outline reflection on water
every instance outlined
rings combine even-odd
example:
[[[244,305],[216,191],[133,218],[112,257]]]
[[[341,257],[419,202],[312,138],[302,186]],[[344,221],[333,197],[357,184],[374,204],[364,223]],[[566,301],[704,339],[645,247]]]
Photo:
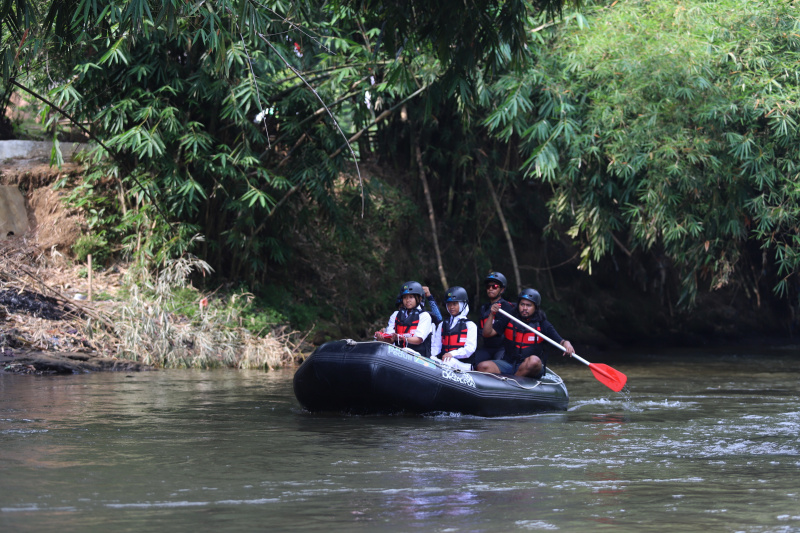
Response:
[[[627,389],[617,395],[595,380],[584,367],[564,362],[558,370],[569,386],[571,402],[568,412],[488,419],[447,414],[425,417],[312,414],[301,411],[291,392],[291,372],[173,371],[133,374],[96,374],[62,377],[0,375],[0,531],[77,530],[255,530],[350,531],[355,529],[401,531],[583,530],[589,528],[612,528],[616,531],[664,530],[665,524],[688,530],[743,531],[800,531],[800,493],[796,481],[800,468],[798,385],[800,361],[786,354],[700,353],[659,355],[637,354],[614,365],[630,377]]]

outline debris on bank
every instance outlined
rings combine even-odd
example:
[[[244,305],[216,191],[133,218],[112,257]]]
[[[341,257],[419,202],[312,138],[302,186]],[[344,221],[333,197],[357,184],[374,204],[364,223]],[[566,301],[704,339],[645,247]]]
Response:
[[[7,373],[44,375],[61,374],[75,374],[102,371],[123,371],[127,372],[148,370],[152,368],[138,362],[106,357],[93,353],[88,353],[41,351],[25,349],[2,347],[0,351],[0,370]]]
[[[119,265],[95,273],[95,282],[105,297],[99,301],[77,297],[87,294],[86,280],[79,277],[76,266],[55,265],[19,240],[0,241],[0,371],[20,373],[67,373],[97,371],[133,371],[155,368],[255,368],[267,370],[295,364],[303,350],[307,350],[306,337],[283,326],[274,328],[263,336],[254,334],[240,324],[236,326],[235,308],[203,309],[200,320],[194,321],[168,310],[161,300],[144,298],[135,286],[130,293],[120,297],[125,266]],[[199,302],[209,301],[198,291]]]
[[[73,320],[85,318],[79,310],[65,305],[54,299],[27,289],[13,289],[0,283],[0,371],[18,374],[68,374],[98,371],[137,371],[149,369],[147,365],[132,361],[103,356],[96,348],[79,330]]]
[[[54,281],[56,271],[36,264],[32,258],[36,252],[22,243],[6,240],[0,248],[0,372],[23,374],[68,374],[101,371],[139,371],[151,368],[139,362],[106,356],[112,351],[85,335],[86,321],[101,318],[96,311],[73,301],[42,281],[41,275]]]

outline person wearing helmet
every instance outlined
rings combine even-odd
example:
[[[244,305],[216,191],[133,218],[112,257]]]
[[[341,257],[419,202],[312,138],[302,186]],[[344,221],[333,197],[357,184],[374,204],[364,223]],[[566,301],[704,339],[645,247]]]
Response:
[[[421,304],[424,308],[426,299],[427,303],[430,308],[431,319],[434,326],[439,325],[442,321],[442,316],[435,298],[427,286],[422,286],[425,297]],[[396,299],[395,306],[399,309],[403,309],[402,300],[402,292]]]
[[[498,374],[512,374],[539,379],[545,374],[547,357],[544,351],[544,342],[542,338],[503,315],[495,319],[501,306],[496,302],[489,310],[493,323],[487,323],[486,328],[491,327],[496,333],[503,333],[504,354],[502,359],[481,362],[478,366],[477,370]],[[576,353],[570,342],[560,336],[541,309],[541,295],[535,289],[525,289],[520,292],[516,309],[512,314],[517,318],[563,346],[565,355]]]
[[[462,287],[457,286],[449,289],[446,293],[445,302],[449,317],[438,325],[433,334],[431,352],[433,356],[437,356],[447,365],[463,370],[472,370],[472,365],[465,361],[474,353],[477,346],[477,327],[474,322],[467,319],[469,311],[467,291]]]
[[[423,310],[421,304],[424,293],[422,285],[414,281],[410,281],[403,284],[400,293],[402,299],[400,308],[391,315],[388,325],[385,331],[386,338],[376,334],[376,340],[386,340],[400,346],[408,347],[426,357],[430,357],[431,351],[431,327],[432,323],[431,316],[428,312]]]
[[[493,329],[489,329],[485,328],[486,323],[490,316],[490,309],[493,304],[499,302],[502,309],[509,313],[513,311],[513,305],[502,298],[507,285],[506,277],[501,272],[491,272],[484,278],[484,282],[486,293],[489,299],[489,303],[481,306],[480,311],[480,322],[479,326],[482,340],[482,346],[475,353],[472,358],[472,363],[475,367],[482,362],[487,360],[491,360],[502,357],[503,343],[503,338],[495,333]]]

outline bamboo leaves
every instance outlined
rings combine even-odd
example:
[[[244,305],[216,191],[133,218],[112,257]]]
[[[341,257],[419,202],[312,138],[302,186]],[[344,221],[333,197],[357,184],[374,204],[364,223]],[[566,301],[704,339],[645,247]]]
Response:
[[[522,144],[528,156],[524,164],[525,175],[550,182],[556,188],[550,206],[554,221],[569,222],[571,234],[583,249],[582,266],[587,268],[609,251],[617,229],[628,230],[634,247],[664,252],[683,273],[684,287],[683,301],[690,304],[703,276],[716,288],[734,280],[749,239],[755,239],[774,254],[779,277],[774,288],[787,295],[788,280],[800,272],[800,263],[794,249],[800,223],[797,161],[800,157],[797,122],[800,85],[796,65],[800,57],[798,17],[789,4],[748,2],[688,3],[676,8],[670,1],[628,2],[623,9],[596,9],[583,31],[568,28],[558,33],[536,67],[503,81],[504,89],[538,85],[537,95],[509,90],[507,103],[492,114],[486,124],[505,140],[522,120],[532,125],[522,131]]]

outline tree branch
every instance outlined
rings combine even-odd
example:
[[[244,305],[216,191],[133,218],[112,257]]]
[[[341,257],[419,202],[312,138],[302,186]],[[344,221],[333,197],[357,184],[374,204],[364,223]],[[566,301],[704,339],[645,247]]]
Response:
[[[85,127],[74,117],[57,105],[43,96],[24,86],[13,79],[9,82],[56,110],[64,116],[73,124],[79,128],[106,151],[111,157],[121,163],[126,163],[121,157],[119,153],[111,149],[106,145],[89,130]],[[171,230],[177,231],[175,227],[161,208],[159,204],[146,187],[133,175],[129,173],[129,176],[150,200],[165,222],[169,225]]]
[[[303,81],[306,86],[310,89],[326,110],[333,121],[340,134],[344,137],[355,164],[361,189],[362,209],[362,218],[364,215],[365,203],[363,182],[355,153],[349,143],[337,120],[323,100],[317,92],[303,77],[301,73],[286,60],[272,43],[261,34],[259,32],[258,35],[267,45],[296,76]]]
[[[398,108],[428,88],[428,86],[423,86],[400,102],[389,109],[384,111],[377,117],[348,140],[351,143],[356,140],[366,131],[373,126],[386,118]],[[332,158],[337,156],[347,146],[342,144],[330,157]]]

